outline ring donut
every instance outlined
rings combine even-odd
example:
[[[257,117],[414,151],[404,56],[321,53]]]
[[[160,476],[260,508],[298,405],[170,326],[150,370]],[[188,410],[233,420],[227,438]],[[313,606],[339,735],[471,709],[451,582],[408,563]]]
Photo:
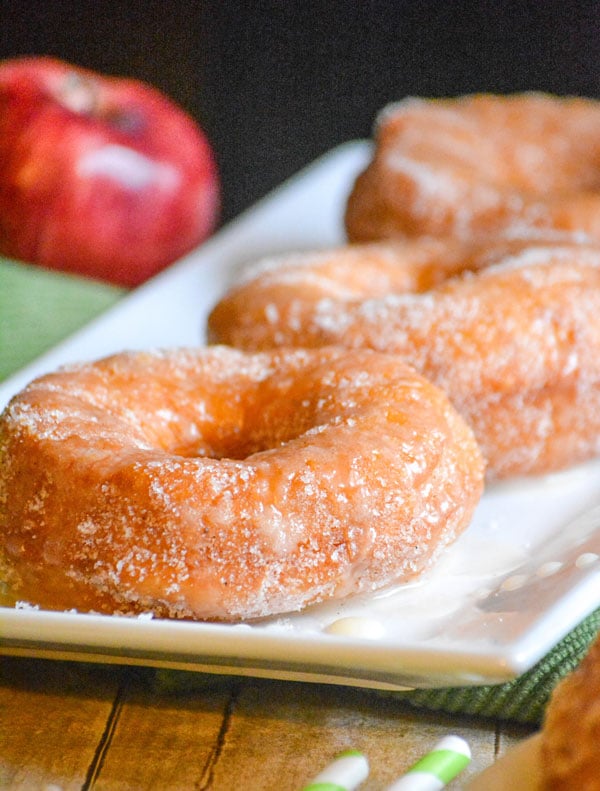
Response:
[[[446,392],[454,405],[472,427],[487,461],[489,478],[549,472],[588,459],[600,452],[600,247],[592,244],[510,241],[471,245],[436,238],[403,242],[359,245],[262,261],[249,270],[212,311],[208,323],[209,340],[249,350],[267,349],[279,345],[313,347],[338,343],[350,348],[371,348],[397,355]]]
[[[450,236],[465,239],[490,235],[529,236],[541,230],[579,231],[600,240],[600,102],[590,99],[557,97],[537,92],[505,96],[475,95],[449,99],[426,99],[410,98],[384,108],[376,122],[374,156],[354,184],[347,204],[345,220],[349,241],[360,242],[425,235]]]
[[[378,588],[416,576],[467,527],[482,490],[483,463],[472,433],[443,393],[392,356],[363,349],[276,350],[252,355],[221,346],[194,350],[126,353],[43,376],[13,398],[0,419],[0,533],[4,558],[16,596],[47,608],[118,613],[152,612],[158,616],[218,620],[248,619],[296,610],[314,602]]]

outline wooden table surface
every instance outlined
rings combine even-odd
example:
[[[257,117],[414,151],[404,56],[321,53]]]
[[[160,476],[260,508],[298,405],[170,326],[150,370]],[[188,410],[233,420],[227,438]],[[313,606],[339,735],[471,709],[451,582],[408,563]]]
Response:
[[[95,664],[9,656],[0,658],[0,789],[70,790],[191,789],[198,791],[262,790],[297,791],[343,749],[354,747],[367,754],[372,771],[360,791],[378,791],[389,784],[435,744],[442,735],[453,733],[465,737],[473,753],[472,765],[447,788],[457,789],[531,731],[475,719],[416,712],[391,696],[355,688],[286,681],[202,675],[191,685],[160,683],[153,668]]]

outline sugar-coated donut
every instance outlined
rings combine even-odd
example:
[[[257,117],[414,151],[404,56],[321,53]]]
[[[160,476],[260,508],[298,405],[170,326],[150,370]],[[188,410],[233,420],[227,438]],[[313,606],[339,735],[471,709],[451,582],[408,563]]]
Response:
[[[159,616],[225,620],[252,618],[296,610],[312,602],[378,588],[416,576],[467,527],[482,490],[483,463],[472,433],[443,393],[394,357],[368,350],[326,348],[314,350],[280,349],[254,355],[219,346],[192,350],[126,353],[43,376],[13,398],[0,418],[0,538],[6,572],[17,598],[48,608],[117,613],[152,612]]]
[[[351,242],[426,235],[451,236],[466,239],[479,235],[530,235],[540,229],[578,230],[600,240],[600,102],[592,99],[557,97],[537,92],[504,96],[482,94],[448,99],[409,98],[384,108],[376,123],[373,159],[354,184],[346,208],[346,229]]]
[[[338,343],[353,348],[367,347],[396,354],[445,391],[474,430],[488,464],[489,478],[548,472],[592,457],[600,452],[600,245],[573,242],[508,240],[473,244],[431,238],[401,242],[357,245],[260,261],[249,269],[214,308],[208,320],[209,340],[253,351],[283,345],[313,347]]]
[[[561,681],[554,691],[547,708],[542,733],[541,749],[543,784],[544,791],[596,791],[600,786],[600,638],[598,636],[579,666]]]

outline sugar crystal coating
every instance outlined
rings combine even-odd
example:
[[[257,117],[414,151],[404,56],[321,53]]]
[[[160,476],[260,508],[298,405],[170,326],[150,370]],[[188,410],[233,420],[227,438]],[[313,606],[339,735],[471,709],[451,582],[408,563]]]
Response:
[[[490,478],[546,472],[590,458],[600,452],[600,274],[600,245],[551,234],[549,238],[465,242],[435,239],[359,244],[259,262],[220,300],[209,316],[209,338],[251,351],[281,346],[314,347],[337,344],[350,348],[369,348],[396,355],[444,390],[473,429],[487,460]]]
[[[278,350],[250,355],[224,346],[200,349],[124,353],[94,363],[72,366],[36,380],[12,400],[0,419],[0,532],[4,561],[17,597],[45,607],[220,620],[254,618],[298,609],[310,603],[373,589],[417,575],[466,528],[482,490],[483,464],[471,432],[441,392],[395,358],[367,350]]]
[[[600,240],[600,144],[596,130],[600,121],[600,101],[532,92],[505,96],[482,94],[445,99],[409,99],[389,105],[381,113],[376,123],[374,156],[363,173],[359,175],[349,197],[345,219],[349,239],[354,242],[422,236],[449,236],[465,240],[480,236],[507,235],[531,236],[550,229],[570,232],[579,231]]]

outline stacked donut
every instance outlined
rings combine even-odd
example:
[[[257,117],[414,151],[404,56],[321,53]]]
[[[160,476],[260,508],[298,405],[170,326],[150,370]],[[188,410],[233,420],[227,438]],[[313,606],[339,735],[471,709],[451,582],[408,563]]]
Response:
[[[473,429],[487,461],[489,478],[545,473],[594,457],[600,450],[600,326],[595,318],[600,312],[600,212],[600,139],[596,131],[600,115],[600,102],[529,94],[509,97],[476,96],[444,101],[409,100],[387,108],[380,117],[373,159],[356,181],[347,205],[346,222],[351,245],[332,250],[283,257],[256,263],[214,309],[209,319],[209,338],[247,349],[264,349],[279,345],[366,347],[395,354],[444,390]]]
[[[484,455],[491,477],[550,471],[595,455],[600,448],[600,249],[592,239],[600,225],[596,194],[595,103],[536,96],[480,97],[444,102],[410,101],[383,113],[373,161],[354,187],[347,209],[349,246],[260,262],[216,305],[208,323],[211,346],[195,350],[125,353],[41,377],[16,396],[0,417],[0,564],[15,596],[45,607],[117,613],[153,612],[156,616],[230,620],[263,617],[407,580],[427,569],[441,551],[467,528],[483,488]]]

